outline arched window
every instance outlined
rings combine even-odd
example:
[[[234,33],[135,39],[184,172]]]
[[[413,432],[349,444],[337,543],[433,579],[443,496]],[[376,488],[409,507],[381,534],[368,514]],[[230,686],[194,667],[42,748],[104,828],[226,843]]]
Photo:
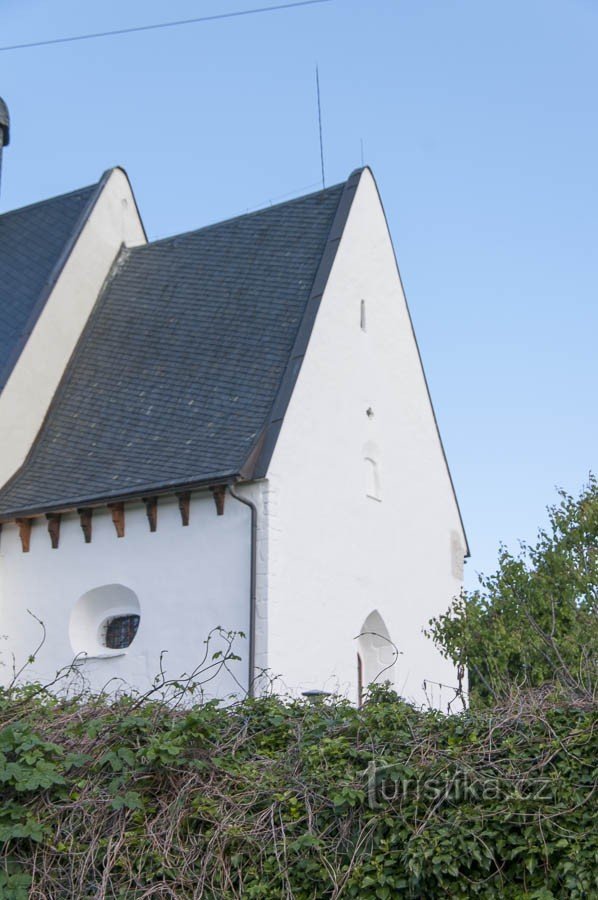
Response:
[[[132,590],[120,584],[109,584],[92,589],[81,596],[74,606],[70,617],[69,635],[73,651],[78,657],[107,657],[121,654],[133,643],[138,631],[141,615],[139,600]]]
[[[386,624],[378,611],[374,610],[368,616],[364,622],[357,639],[358,659],[358,701],[360,705],[363,701],[364,693],[368,686],[374,683],[395,682],[395,665],[397,657],[397,651],[390,637]]]

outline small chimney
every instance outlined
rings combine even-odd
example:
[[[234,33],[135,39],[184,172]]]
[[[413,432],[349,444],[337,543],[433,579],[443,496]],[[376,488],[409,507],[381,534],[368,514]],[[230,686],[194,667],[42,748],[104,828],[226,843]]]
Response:
[[[8,146],[10,135],[10,122],[8,108],[0,96],[0,180],[1,182],[2,164],[2,153],[3,147]]]

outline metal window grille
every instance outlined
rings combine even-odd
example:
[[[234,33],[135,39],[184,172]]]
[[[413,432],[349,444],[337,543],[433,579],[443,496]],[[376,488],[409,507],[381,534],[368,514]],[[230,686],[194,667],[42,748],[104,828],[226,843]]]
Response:
[[[132,614],[115,617],[109,620],[106,624],[105,645],[111,649],[123,649],[129,647],[136,635],[138,628],[140,619],[139,615]]]

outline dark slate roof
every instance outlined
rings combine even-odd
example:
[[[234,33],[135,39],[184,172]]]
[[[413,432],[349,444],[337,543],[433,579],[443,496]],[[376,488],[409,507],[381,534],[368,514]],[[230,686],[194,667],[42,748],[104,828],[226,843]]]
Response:
[[[94,203],[101,183],[0,215],[0,391],[5,384],[33,328],[68,255]]]
[[[163,490],[264,475],[292,391],[360,174],[356,172],[345,184],[196,231],[121,252],[84,331],[43,426],[25,464],[0,492],[0,518],[63,509]]]

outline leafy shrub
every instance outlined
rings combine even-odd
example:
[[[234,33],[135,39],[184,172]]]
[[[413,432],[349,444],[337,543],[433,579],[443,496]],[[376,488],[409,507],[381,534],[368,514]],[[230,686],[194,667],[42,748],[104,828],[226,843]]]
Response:
[[[515,695],[491,708],[450,716],[416,710],[385,688],[376,688],[360,711],[340,699],[315,704],[265,697],[222,709],[215,702],[180,710],[146,699],[57,699],[44,691],[12,689],[0,695],[0,897],[9,900],[188,898],[263,900],[345,898],[388,900],[395,898],[588,898],[598,896],[598,840],[594,824],[597,747],[595,704],[590,696],[561,687]]]
[[[442,653],[460,667],[468,669],[471,703],[493,703],[496,697],[509,692],[514,684],[531,687],[557,681],[571,688],[582,682],[587,690],[597,683],[598,665],[598,481],[591,475],[588,484],[576,498],[561,491],[559,504],[549,508],[549,527],[539,532],[535,545],[523,544],[518,556],[501,547],[497,573],[481,579],[480,590],[464,593],[455,600],[447,612],[430,621],[428,632]]]

